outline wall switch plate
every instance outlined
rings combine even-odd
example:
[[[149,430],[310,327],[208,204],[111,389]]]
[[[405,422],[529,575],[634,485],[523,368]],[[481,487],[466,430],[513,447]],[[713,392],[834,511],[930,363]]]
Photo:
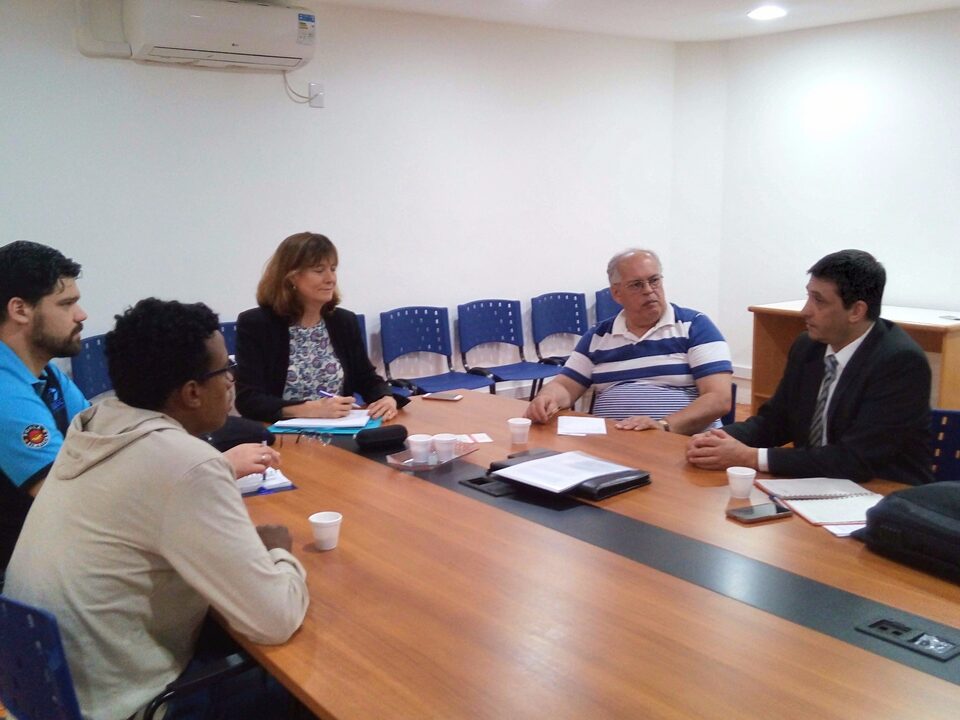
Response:
[[[318,83],[309,83],[308,90],[309,106],[315,108],[324,108],[324,89],[322,84]]]

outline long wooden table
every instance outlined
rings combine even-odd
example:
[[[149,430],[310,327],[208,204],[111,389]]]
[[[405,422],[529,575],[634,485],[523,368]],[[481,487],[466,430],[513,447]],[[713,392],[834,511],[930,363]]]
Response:
[[[296,444],[288,436],[282,445],[283,470],[298,486],[298,490],[251,498],[247,504],[255,523],[286,523],[294,535],[294,551],[307,567],[312,600],[303,628],[284,646],[244,645],[321,718],[844,718],[955,718],[960,707],[960,670],[953,683],[750,605],[491,505],[475,490],[460,492],[332,446]],[[653,485],[596,503],[609,519],[632,519],[750,560],[748,568],[777,568],[960,629],[960,587],[875,556],[854,540],[837,538],[797,517],[746,527],[725,519],[729,496],[723,473],[694,469],[683,461],[684,437],[653,431],[639,433],[610,430],[608,436],[557,437],[555,423],[533,428],[528,446],[583,450],[652,471]],[[525,403],[468,391],[458,404],[413,400],[397,419],[412,432],[486,432],[495,440],[460,460],[483,466],[520,448],[510,445],[505,419],[521,413]],[[339,510],[344,516],[339,548],[324,554],[313,550],[307,515],[318,510]],[[734,593],[762,577],[747,573],[725,579]],[[875,481],[871,488],[885,492],[895,486]]]
[[[884,305],[880,316],[895,322],[913,338],[925,352],[940,354],[939,372],[934,377],[934,406],[945,409],[960,409],[960,314],[944,310],[912,308]],[[752,411],[755,415],[760,406],[773,395],[783,373],[790,347],[799,334],[806,328],[800,313],[805,301],[800,300],[752,306],[747,309],[754,314],[753,329],[753,346],[751,384],[752,390]]]

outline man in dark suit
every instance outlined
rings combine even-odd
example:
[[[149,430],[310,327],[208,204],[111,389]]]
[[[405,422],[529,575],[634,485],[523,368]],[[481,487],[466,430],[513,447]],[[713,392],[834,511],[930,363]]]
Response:
[[[777,475],[796,477],[841,477],[863,482],[876,477],[912,484],[931,483],[930,408],[931,369],[922,350],[901,328],[879,317],[885,280],[885,269],[871,254],[857,250],[843,250],[824,257],[810,269],[806,303],[801,313],[808,329],[792,345],[784,374],[773,397],[761,407],[758,414],[745,421],[691,437],[687,453],[689,463],[711,470],[744,465]]]

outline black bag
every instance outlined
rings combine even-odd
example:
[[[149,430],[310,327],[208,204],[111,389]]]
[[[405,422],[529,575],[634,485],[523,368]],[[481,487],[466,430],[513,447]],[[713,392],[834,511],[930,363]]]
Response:
[[[960,583],[960,482],[939,482],[906,489],[890,494],[868,511],[866,527],[853,533],[853,537],[864,541],[869,549],[898,561]]]
[[[218,450],[224,452],[239,444],[248,443],[265,443],[269,445],[274,445],[274,437],[262,423],[237,416],[228,416],[224,425],[216,431],[203,437]]]

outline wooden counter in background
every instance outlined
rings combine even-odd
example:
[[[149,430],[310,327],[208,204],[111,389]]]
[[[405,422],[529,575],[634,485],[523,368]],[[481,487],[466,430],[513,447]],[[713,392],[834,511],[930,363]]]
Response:
[[[956,312],[883,305],[880,316],[899,324],[926,352],[940,354],[939,374],[934,379],[935,394],[931,402],[936,408],[960,410],[960,315]],[[806,327],[800,315],[804,301],[798,300],[748,307],[754,315],[752,370],[752,413],[756,413],[760,406],[773,395],[784,370],[789,349],[796,338]]]

